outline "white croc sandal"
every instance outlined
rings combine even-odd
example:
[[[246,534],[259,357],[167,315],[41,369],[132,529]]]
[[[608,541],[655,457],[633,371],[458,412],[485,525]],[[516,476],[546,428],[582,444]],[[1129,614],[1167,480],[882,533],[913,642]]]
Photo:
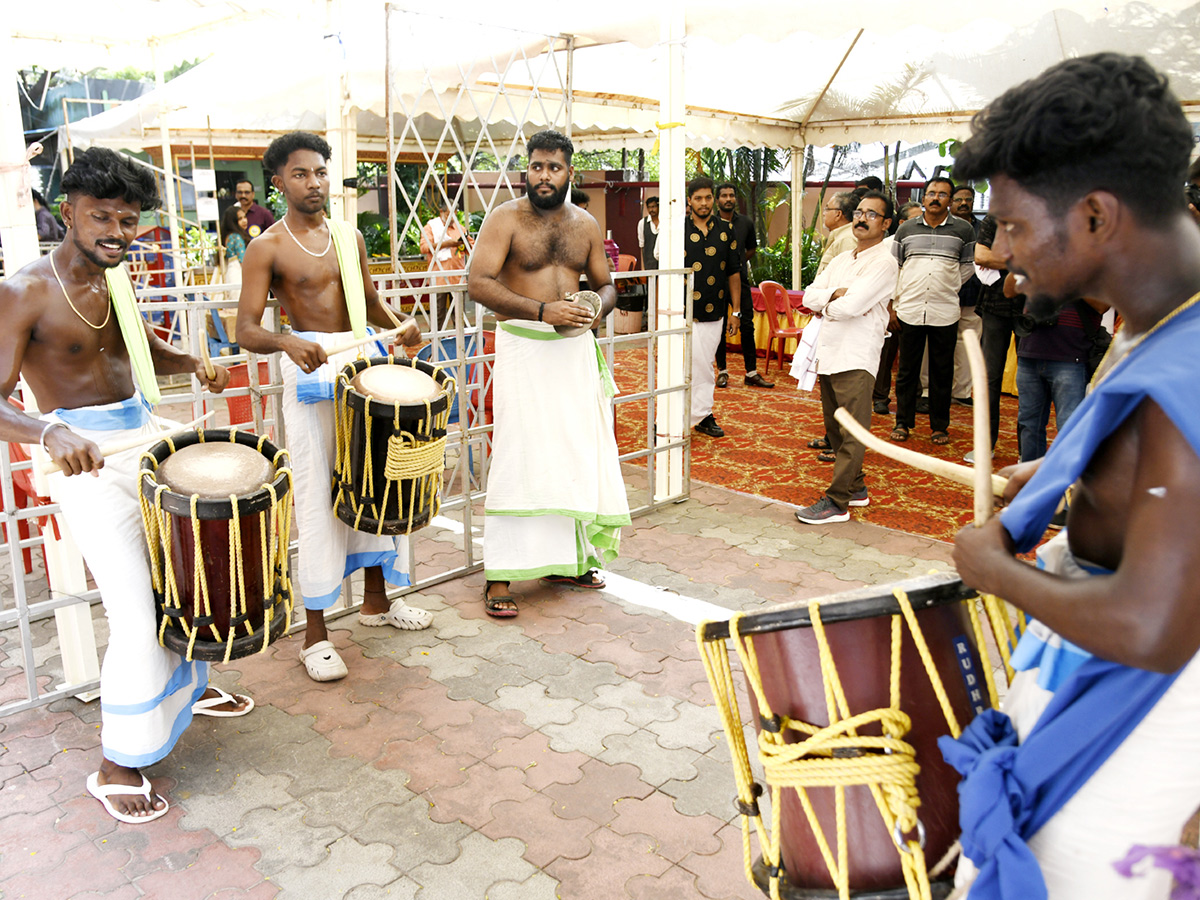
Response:
[[[364,614],[360,612],[358,616],[358,622],[363,625],[370,626],[379,626],[390,625],[400,629],[413,631],[428,628],[432,622],[432,614],[426,610],[422,610],[408,606],[401,600],[396,600],[387,612],[378,614]]]
[[[240,717],[249,713],[254,707],[254,700],[248,696],[231,694],[218,687],[208,685],[217,692],[217,696],[196,701],[192,706],[192,712],[193,716],[199,715],[215,717]],[[247,703],[242,709],[234,710],[217,710],[213,708],[227,703],[233,704],[239,700],[243,700]]]
[[[118,784],[100,784],[98,780],[99,772],[88,775],[86,784],[88,793],[100,801],[109,815],[119,822],[136,825],[148,823],[164,816],[170,808],[165,798],[158,798],[163,800],[164,807],[142,816],[131,815],[118,811],[109,798],[114,795],[127,795],[140,794],[150,801],[153,792],[150,781],[143,774],[141,787]]]
[[[318,682],[326,682],[340,679],[348,675],[348,670],[344,662],[331,642],[326,640],[317,643],[308,648],[301,648],[299,657],[305,667],[309,677]]]

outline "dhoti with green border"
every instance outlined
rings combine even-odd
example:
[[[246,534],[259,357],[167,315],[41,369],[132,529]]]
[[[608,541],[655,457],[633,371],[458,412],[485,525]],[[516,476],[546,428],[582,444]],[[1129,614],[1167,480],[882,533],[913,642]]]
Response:
[[[631,522],[618,459],[611,405],[616,386],[592,333],[569,338],[561,336],[549,324],[528,320],[510,320],[498,323],[493,383],[494,445],[485,504],[484,563],[488,581],[522,581],[550,575],[577,576],[617,558],[621,527]]]

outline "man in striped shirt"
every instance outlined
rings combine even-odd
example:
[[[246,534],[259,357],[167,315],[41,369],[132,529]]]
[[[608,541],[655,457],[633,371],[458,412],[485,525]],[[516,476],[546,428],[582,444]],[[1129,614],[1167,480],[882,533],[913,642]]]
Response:
[[[924,214],[901,225],[892,244],[900,269],[893,308],[902,325],[899,350],[900,360],[897,378],[897,422],[890,439],[904,442],[915,425],[916,403],[920,390],[921,361],[928,344],[930,419],[933,444],[947,444],[955,348],[958,334],[959,304],[958,291],[973,273],[974,231],[970,224],[950,214],[950,201],[956,185],[946,176],[936,176],[924,185],[923,197]]]

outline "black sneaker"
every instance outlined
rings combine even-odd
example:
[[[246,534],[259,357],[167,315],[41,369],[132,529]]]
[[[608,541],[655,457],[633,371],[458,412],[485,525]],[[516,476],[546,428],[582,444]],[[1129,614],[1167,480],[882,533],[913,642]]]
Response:
[[[873,413],[881,415],[890,415],[890,410],[889,401],[885,400],[878,400],[873,402]]]
[[[970,397],[956,397],[951,400],[955,404],[967,407],[973,407],[973,399]]]
[[[695,431],[710,437],[717,438],[725,436],[725,433],[717,423],[713,415],[709,414],[695,426]]]
[[[815,525],[833,523],[847,522],[850,518],[849,510],[840,510],[827,496],[823,496],[818,502],[809,507],[800,510],[795,513],[796,519],[802,523]]]
[[[729,377],[727,372],[721,372],[716,376],[715,386],[718,388],[728,388]]]
[[[930,410],[929,401],[928,397],[919,397],[916,402],[915,409],[917,413],[928,414]]]

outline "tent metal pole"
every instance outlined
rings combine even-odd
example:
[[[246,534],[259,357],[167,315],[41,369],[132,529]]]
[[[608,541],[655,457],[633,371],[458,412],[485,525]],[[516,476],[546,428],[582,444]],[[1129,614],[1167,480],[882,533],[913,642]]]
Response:
[[[660,196],[659,269],[678,270],[684,268],[685,164],[684,42],[686,29],[683,0],[670,0],[663,8],[661,22],[661,97],[659,127],[660,171]],[[657,329],[678,329],[686,325],[691,306],[690,298],[685,298],[686,282],[682,275],[659,276],[656,293]],[[690,391],[660,394],[656,400],[656,445],[681,442],[688,433],[690,422],[685,424],[690,404]],[[656,382],[662,389],[689,383],[686,335],[674,334],[658,338]],[[656,455],[654,494],[656,502],[683,494],[686,468],[684,448],[680,446],[665,452],[665,459]]]
[[[160,109],[158,115],[165,199],[167,206],[167,222],[171,245],[171,269],[174,281],[175,292],[181,300],[184,296],[182,292],[183,282],[181,236],[178,223],[178,211],[175,194],[176,189],[166,109]],[[162,91],[166,82],[158,52],[158,41],[153,38],[150,42],[157,90]]]
[[[806,186],[804,180],[805,146],[802,139],[800,147],[793,149],[791,159],[791,200],[789,207],[791,226],[792,272],[792,289],[801,289],[801,283],[804,215],[803,210]]]
[[[565,79],[565,115],[566,119],[564,133],[569,140],[572,136],[573,114],[573,102],[574,96],[573,79],[575,39],[574,35],[566,35],[566,41],[567,57]]]
[[[821,102],[863,33],[865,29],[860,28],[851,42],[845,53],[823,88],[800,123],[800,129],[802,133]]]
[[[394,276],[398,271],[398,240],[396,220],[395,173],[396,148],[395,143],[394,120],[391,24],[393,9],[390,3],[385,6],[385,110],[387,143],[386,168],[387,208],[388,212],[390,269]]]

